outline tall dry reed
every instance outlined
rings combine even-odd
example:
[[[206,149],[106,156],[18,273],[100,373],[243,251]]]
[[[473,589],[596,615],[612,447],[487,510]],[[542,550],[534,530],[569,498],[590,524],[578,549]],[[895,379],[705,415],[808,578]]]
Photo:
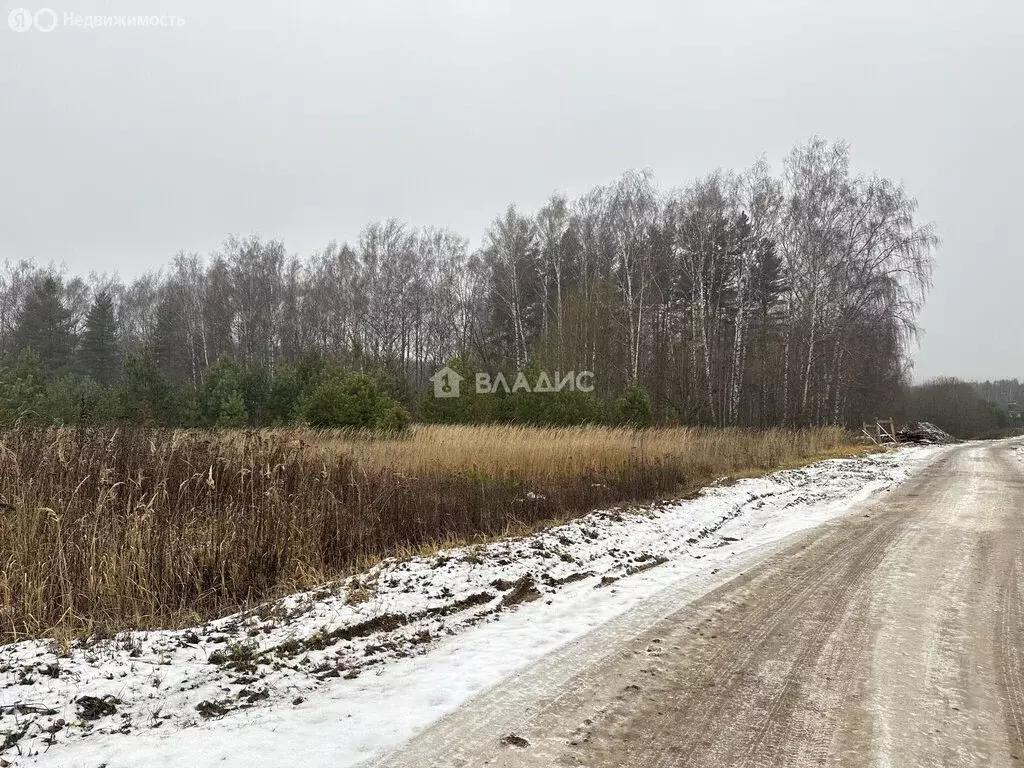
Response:
[[[287,590],[311,586],[386,556],[446,542],[492,536],[582,514],[597,507],[684,493],[720,475],[763,471],[847,450],[842,430],[770,431],[663,429],[640,431],[591,427],[560,429],[420,426],[398,439],[305,430],[228,431],[128,429],[16,429],[0,432],[0,641],[55,634],[109,633],[121,629],[189,624]]]

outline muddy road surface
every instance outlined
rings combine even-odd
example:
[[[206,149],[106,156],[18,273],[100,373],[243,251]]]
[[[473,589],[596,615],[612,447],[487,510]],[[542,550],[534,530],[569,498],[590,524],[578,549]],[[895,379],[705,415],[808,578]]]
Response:
[[[545,659],[433,726],[380,765],[425,768],[468,766],[665,768],[679,766],[1024,766],[1024,630],[1021,580],[1024,576],[1024,465],[1015,453],[1019,442],[955,446],[892,492],[832,524],[816,528],[735,569],[704,590],[678,591],[678,609],[635,632],[609,626]]]

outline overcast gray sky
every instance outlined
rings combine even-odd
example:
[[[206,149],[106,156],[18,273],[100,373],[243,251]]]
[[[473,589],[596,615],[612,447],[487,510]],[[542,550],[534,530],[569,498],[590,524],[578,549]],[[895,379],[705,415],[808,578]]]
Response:
[[[368,221],[394,215],[417,225],[449,225],[477,242],[487,223],[511,200],[532,211],[556,188],[573,196],[630,168],[651,167],[663,186],[677,186],[718,167],[742,168],[763,155],[777,168],[789,147],[813,134],[850,141],[855,167],[903,180],[944,239],[927,308],[915,376],[1024,377],[1024,261],[1017,227],[1023,206],[1024,2],[946,1],[608,2],[593,0],[389,0],[335,2],[43,0],[59,19],[56,30],[15,32],[0,20],[0,258],[65,262],[73,272],[116,271],[127,279],[164,263],[178,250],[214,251],[229,232],[282,238],[291,251],[306,254],[333,238],[353,240]],[[64,14],[157,14],[182,18],[183,27],[91,29],[64,25]],[[39,11],[36,0],[4,0],[4,20],[16,6]]]

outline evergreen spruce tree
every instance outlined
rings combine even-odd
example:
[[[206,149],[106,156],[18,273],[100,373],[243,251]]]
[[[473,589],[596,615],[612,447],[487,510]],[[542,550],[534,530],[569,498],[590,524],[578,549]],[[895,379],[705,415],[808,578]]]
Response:
[[[101,291],[95,298],[86,318],[84,331],[79,348],[79,365],[82,371],[96,381],[107,386],[114,384],[119,378],[121,361],[117,337],[116,321],[113,300],[107,291]]]
[[[65,308],[62,297],[62,286],[58,278],[48,275],[39,282],[27,297],[16,328],[14,349],[16,353],[30,348],[37,354],[43,371],[48,376],[61,376],[70,369],[74,347],[73,318],[70,311]]]
[[[181,306],[170,293],[165,293],[157,307],[153,343],[153,351],[156,363],[162,376],[171,384],[178,385],[191,381],[191,365],[188,344],[188,338]]]

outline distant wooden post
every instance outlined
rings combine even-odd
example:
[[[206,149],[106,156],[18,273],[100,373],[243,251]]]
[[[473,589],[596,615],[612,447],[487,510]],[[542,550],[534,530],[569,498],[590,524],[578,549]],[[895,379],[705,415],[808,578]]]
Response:
[[[894,421],[891,417],[885,420],[876,418],[874,425],[870,425],[865,422],[862,426],[862,433],[876,444],[881,444],[887,442],[897,443],[895,431]]]
[[[879,433],[879,439],[881,440],[883,436],[890,442],[895,443],[897,442],[895,432],[894,420],[891,417],[887,420],[878,420],[877,422]]]

